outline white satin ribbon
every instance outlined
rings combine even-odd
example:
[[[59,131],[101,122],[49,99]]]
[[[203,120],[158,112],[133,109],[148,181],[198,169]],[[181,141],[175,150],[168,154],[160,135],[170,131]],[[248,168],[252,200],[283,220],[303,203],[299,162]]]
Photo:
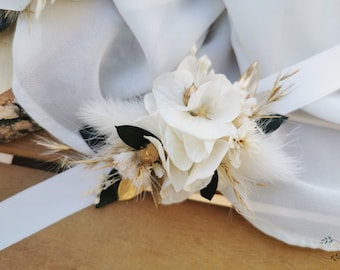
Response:
[[[55,176],[23,191],[1,202],[0,207],[0,250],[4,249],[9,246],[43,229],[64,218],[93,204],[95,200],[95,195],[86,194],[95,188],[99,183],[98,178],[101,173],[108,173],[105,171],[91,170],[87,170],[82,166],[79,165],[61,174]]]
[[[289,94],[277,102],[273,104],[272,109],[273,112],[283,114],[287,114],[302,108],[331,94],[340,88],[340,62],[334,59],[340,59],[340,44],[332,48],[315,55],[297,64],[283,70],[282,72],[274,74],[264,79],[259,82],[259,92],[269,91],[278,75],[279,74],[288,74],[298,70],[297,73],[282,83],[285,86],[292,86],[289,92]]]
[[[85,208],[94,203],[94,196],[85,196],[84,192],[91,190],[98,184],[98,175],[102,172],[94,170],[86,170],[80,165],[61,174],[51,178],[11,197],[0,204],[0,215],[1,219],[0,226],[0,250],[5,248],[72,214]],[[289,80],[295,85],[293,91],[285,98],[276,104],[273,110],[279,113],[285,114],[297,109],[332,93],[340,87],[340,80],[338,74],[340,74],[340,62],[332,61],[335,59],[340,59],[340,45],[323,52],[285,70],[284,72],[299,69],[299,73]],[[260,91],[264,91],[270,88],[277,75],[275,74],[260,81]]]

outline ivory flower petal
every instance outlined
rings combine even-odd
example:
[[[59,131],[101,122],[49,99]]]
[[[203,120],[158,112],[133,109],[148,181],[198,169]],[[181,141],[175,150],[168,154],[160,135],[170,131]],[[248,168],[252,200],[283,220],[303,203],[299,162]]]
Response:
[[[208,74],[212,74],[213,72],[214,71],[209,71],[211,64],[211,62],[209,58],[205,55],[201,57],[198,60],[195,56],[191,55],[183,59],[183,60],[179,65],[177,69],[177,71],[188,71],[193,75],[194,81],[197,84],[201,84]]]
[[[192,85],[194,79],[192,74],[187,71],[178,71],[180,72],[166,73],[160,76],[154,80],[152,94],[154,95],[158,109],[162,108],[175,107],[175,108],[185,110],[185,105],[183,99],[184,90]]]
[[[240,111],[240,97],[239,92],[235,90],[230,82],[223,76],[215,76],[215,80],[207,82],[199,87],[196,92],[192,94],[188,104],[188,111],[189,111],[196,115],[212,120],[224,122],[226,123],[231,122],[239,115]]]
[[[171,127],[176,129],[176,130],[200,139],[203,140],[215,140],[219,138],[233,134],[237,131],[233,123],[231,122],[226,123],[218,121],[213,121],[209,119],[202,117],[193,117],[190,113],[170,108],[166,109],[160,110],[160,117]]]
[[[208,185],[215,170],[216,170],[223,159],[229,147],[228,142],[224,140],[220,140],[215,143],[214,148],[209,158],[202,162],[198,163],[193,166],[191,170],[184,189],[189,192],[192,191],[197,191],[207,186]]]
[[[189,170],[193,163],[193,162],[190,158],[185,150],[185,148],[183,142],[176,134],[171,128],[166,127],[162,140],[169,156],[169,157],[173,162],[175,166],[181,170],[185,171]]]
[[[147,137],[147,139],[151,141],[150,142],[154,144],[154,145],[158,151],[162,164],[167,174],[165,177],[167,180],[167,178],[171,179],[172,184],[175,191],[178,192],[183,188],[188,177],[188,171],[183,171],[177,168],[172,162],[169,157],[166,157],[163,146],[162,145],[160,141],[153,137]]]
[[[241,164],[241,152],[245,152],[250,155],[258,151],[258,143],[257,128],[255,122],[251,121],[245,121],[238,129],[235,137],[231,137],[229,141],[230,150],[228,152],[228,156],[231,163],[234,168],[239,168]]]
[[[200,140],[195,137],[186,134],[182,134],[182,138],[186,153],[193,162],[198,163],[208,158],[212,150],[215,143],[215,141],[213,140],[208,140],[204,141]]]
[[[166,204],[165,205],[174,203],[178,203],[183,201],[187,199],[192,193],[184,191],[185,190],[176,191],[170,180],[171,179],[166,179],[163,184],[160,193],[162,200],[162,204]]]

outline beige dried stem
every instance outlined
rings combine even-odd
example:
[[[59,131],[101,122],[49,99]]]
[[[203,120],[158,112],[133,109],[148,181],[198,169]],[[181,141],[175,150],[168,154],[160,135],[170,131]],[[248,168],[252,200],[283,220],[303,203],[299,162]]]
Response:
[[[61,167],[62,168],[66,167],[70,167],[74,165],[75,160],[81,160],[85,157],[83,155],[70,147],[60,142],[55,138],[50,138],[36,134],[35,133],[35,138],[37,139],[32,140],[38,145],[43,147],[47,150],[41,154],[45,155],[50,161],[57,162]]]
[[[235,197],[240,204],[246,209],[249,210],[248,206],[247,206],[246,202],[243,197],[237,189],[237,186],[241,186],[245,191],[246,189],[242,184],[242,183],[235,178],[232,174],[229,168],[229,166],[226,162],[222,162],[220,166],[222,167],[225,172],[227,176],[229,181],[232,186]]]
[[[279,74],[276,79],[270,91],[263,104],[259,106],[253,111],[253,116],[251,117],[255,119],[258,118],[263,118],[266,113],[267,109],[274,103],[278,101],[284,97],[288,94],[292,86],[292,85],[287,86],[289,87],[283,87],[282,83],[289,78],[295,75],[298,71],[299,70],[295,70],[295,71],[288,73],[283,74],[283,75]]]

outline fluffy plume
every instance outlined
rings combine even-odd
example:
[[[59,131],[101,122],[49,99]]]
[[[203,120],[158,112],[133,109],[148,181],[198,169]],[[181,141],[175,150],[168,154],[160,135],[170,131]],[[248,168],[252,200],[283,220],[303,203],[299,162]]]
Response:
[[[98,100],[90,102],[84,105],[79,113],[79,117],[84,123],[93,127],[100,133],[110,137],[112,136],[117,137],[116,129],[115,126],[123,125],[128,124],[135,122],[138,118],[146,114],[146,111],[142,99],[122,100],[107,99],[107,100],[102,99],[98,99]]]
[[[263,134],[259,134],[257,143],[258,145],[258,150],[250,154],[246,153],[241,153],[241,158],[242,162],[240,166],[236,171],[234,168],[232,174],[236,176],[237,179],[252,183],[263,183],[263,184],[274,181],[296,181],[299,171],[298,161],[287,153],[287,134],[280,134],[280,130],[267,135]]]

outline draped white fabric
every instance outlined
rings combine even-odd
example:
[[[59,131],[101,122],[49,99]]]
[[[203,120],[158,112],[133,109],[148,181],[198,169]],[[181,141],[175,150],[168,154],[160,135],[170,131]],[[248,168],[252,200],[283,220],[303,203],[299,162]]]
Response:
[[[241,70],[245,70],[250,63],[257,59],[260,63],[260,75],[262,78],[314,55],[315,54],[339,44],[340,40],[339,17],[339,5],[338,1],[332,0],[311,2],[306,0],[300,1],[285,0],[273,1],[263,0],[250,2],[245,0],[237,1],[233,1],[225,0],[232,27],[232,38],[233,48],[236,53],[239,66]],[[312,114],[322,118],[340,123],[340,119],[339,114],[336,114],[337,108],[336,102],[339,98],[339,94],[333,94],[331,100],[329,97],[313,104],[309,104],[305,110]]]
[[[58,0],[52,5],[47,5],[37,21],[33,19],[28,22],[24,15],[19,18],[13,46],[14,62],[13,88],[19,101],[37,122],[62,141],[83,152],[90,151],[78,134],[81,125],[77,113],[82,105],[88,101],[109,97],[116,98],[127,98],[143,94],[151,89],[152,80],[162,72],[171,71],[188,52],[195,42],[199,48],[198,54],[207,54],[211,59],[215,70],[226,74],[232,81],[255,60],[259,60],[261,79],[340,44],[340,2],[336,0],[317,1],[269,0],[250,1],[190,0],[159,1],[153,0],[136,1],[84,0],[80,1]],[[245,217],[262,231],[290,244],[328,250],[340,250],[340,156],[339,131],[290,121],[280,132],[291,137],[289,150],[301,159],[302,168],[301,180],[295,183],[275,182],[250,194],[252,214]],[[313,96],[309,91],[307,78],[297,76],[294,88],[300,93],[295,100],[300,99],[304,110],[321,118],[340,124],[338,104],[339,94],[333,93],[340,85],[340,81],[322,78],[326,74],[336,74],[335,70],[340,71],[340,54],[336,53],[322,65],[320,74],[315,74],[310,79],[315,82],[314,93],[318,93],[318,87],[322,94]],[[230,190],[225,190],[225,194],[237,207],[237,202]],[[319,65],[319,61],[310,61],[309,65]],[[311,96],[322,99],[315,102]],[[324,237],[332,240],[325,244]],[[300,108],[292,106],[294,110]]]
[[[25,9],[30,2],[30,0],[1,0],[0,6],[1,4],[1,9],[8,10],[21,11]]]

